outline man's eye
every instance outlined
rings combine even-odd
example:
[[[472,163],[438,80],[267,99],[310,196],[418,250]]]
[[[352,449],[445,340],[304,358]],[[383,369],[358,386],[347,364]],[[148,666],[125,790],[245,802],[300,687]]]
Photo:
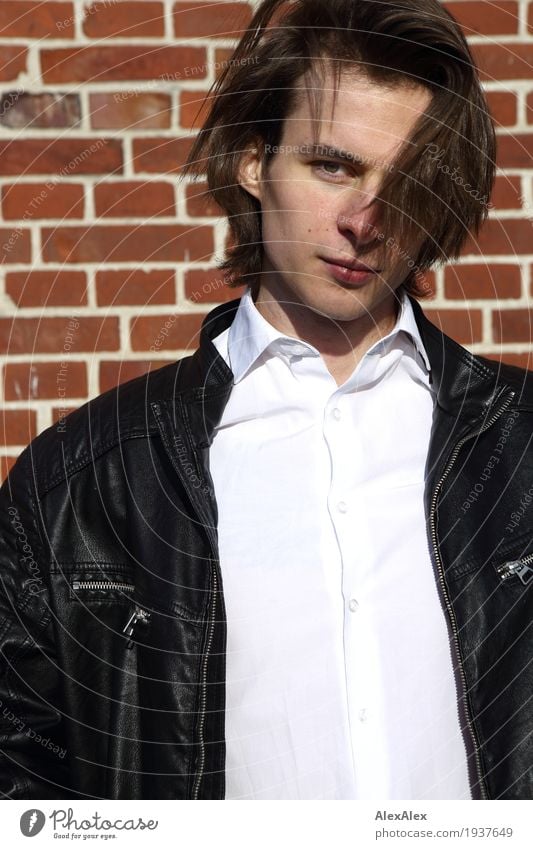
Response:
[[[319,161],[312,164],[315,165],[314,166],[319,173],[328,174],[326,175],[335,177],[339,176],[345,176],[347,172],[346,170],[346,166],[339,163],[334,162],[330,161]]]

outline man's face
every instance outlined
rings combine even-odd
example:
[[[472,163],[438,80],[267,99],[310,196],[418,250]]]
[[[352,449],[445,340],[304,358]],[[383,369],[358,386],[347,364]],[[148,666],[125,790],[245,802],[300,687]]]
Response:
[[[429,106],[432,96],[425,87],[400,84],[387,86],[370,81],[358,71],[342,75],[333,114],[333,77],[325,78],[318,151],[314,148],[312,114],[304,88],[299,90],[295,108],[285,121],[279,149],[269,163],[267,173],[262,172],[260,158],[253,151],[241,159],[241,184],[261,202],[264,252],[260,296],[274,299],[290,311],[293,304],[303,305],[336,321],[349,321],[383,311],[387,299],[393,305],[391,293],[403,282],[409,271],[409,259],[415,263],[419,244],[389,246],[385,262],[378,257],[378,248],[393,234],[381,232],[379,203],[369,207],[403,142],[410,137],[417,119]],[[357,260],[373,270],[348,270]],[[355,161],[347,161],[333,151],[354,155]],[[370,252],[362,255],[364,247],[371,247]]]

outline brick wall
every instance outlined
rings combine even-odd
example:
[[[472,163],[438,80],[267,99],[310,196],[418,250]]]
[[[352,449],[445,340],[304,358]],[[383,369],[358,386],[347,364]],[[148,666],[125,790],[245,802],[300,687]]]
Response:
[[[2,475],[32,436],[87,399],[158,364],[169,362],[192,348],[203,316],[215,303],[237,294],[225,289],[215,263],[223,254],[226,226],[203,195],[204,185],[178,184],[176,179],[201,116],[202,99],[231,50],[232,41],[249,19],[253,4],[242,2],[197,3],[168,0],[28,1],[0,0],[0,184],[2,220],[0,224],[0,354],[2,358],[0,471]],[[461,263],[434,273],[435,297],[425,309],[446,331],[474,351],[522,365],[528,364],[533,313],[530,309],[533,219],[533,2],[452,0],[447,5],[463,24],[480,64],[499,134],[499,173],[493,201],[496,207],[477,244],[471,244]]]

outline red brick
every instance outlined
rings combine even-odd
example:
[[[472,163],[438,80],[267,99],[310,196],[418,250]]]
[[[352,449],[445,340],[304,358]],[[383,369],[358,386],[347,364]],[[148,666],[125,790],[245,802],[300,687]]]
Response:
[[[98,129],[125,129],[132,130],[170,128],[172,104],[170,96],[162,93],[141,93],[127,90],[122,92],[111,92],[99,93],[90,95],[90,104],[91,126]]]
[[[488,9],[486,1],[478,2],[463,0],[456,2],[447,2],[443,4],[459,22],[463,28],[466,36],[481,34],[487,35],[516,34],[519,30],[519,8],[517,2],[490,2]]]
[[[5,480],[10,470],[16,462],[17,457],[13,456],[0,456],[0,480],[3,481]]]
[[[36,434],[36,415],[35,411],[29,410],[0,410],[0,438],[4,445],[27,445]]]
[[[104,350],[117,350],[119,346],[119,326],[117,317],[100,318],[84,316],[78,319],[79,328],[69,329],[73,321],[67,317],[57,318],[0,318],[0,352],[12,354],[36,353],[56,353],[89,352]]]
[[[211,227],[191,227],[175,225],[151,225],[73,227],[69,228],[43,229],[43,254],[45,262],[168,262],[201,260],[205,262],[213,253],[213,232]]]
[[[200,37],[212,37],[237,38],[241,36],[243,31],[248,25],[251,19],[251,6],[240,2],[221,2],[213,3],[206,7],[206,3],[179,2],[174,5],[174,35],[179,38]]]
[[[211,198],[207,192],[207,183],[203,182],[192,183],[187,184],[185,188],[187,214],[192,217],[221,217],[223,213],[219,205]]]
[[[497,126],[513,126],[517,121],[518,107],[516,95],[509,92],[501,92],[490,92],[486,93],[489,108]]]
[[[529,3],[528,6],[528,31],[530,34],[533,33],[533,7],[531,3]]]
[[[513,176],[502,175],[496,178],[491,201],[497,209],[522,209],[521,194],[521,181],[519,177]]]
[[[83,30],[86,36],[97,38],[112,37],[126,38],[131,37],[155,37],[164,35],[164,9],[162,4],[158,2],[115,2],[109,5],[96,2],[86,8],[83,24]]]
[[[119,140],[108,138],[81,139],[75,138],[57,138],[35,139],[16,139],[0,143],[0,175],[57,174],[68,176],[80,174],[121,173],[123,164],[122,155],[122,145]]]
[[[533,368],[533,351],[531,352],[527,352],[520,354],[516,354],[505,352],[499,352],[484,354],[485,357],[494,361],[511,365],[530,370]]]
[[[83,218],[84,212],[84,190],[82,185],[65,183],[59,183],[55,186],[48,187],[43,183],[20,183],[16,184],[7,184],[2,187],[2,212],[5,219],[13,220],[18,219]]]
[[[529,343],[533,342],[533,310],[529,309],[509,309],[507,310],[495,310],[493,313],[493,319],[492,324],[494,341],[498,343],[518,343],[522,342]]]
[[[498,165],[501,169],[514,168],[530,168],[533,154],[533,133],[506,133],[498,136],[498,146],[497,161]]]
[[[20,74],[26,71],[27,47],[20,45],[12,45],[2,44],[0,47],[1,54],[0,69],[0,82],[16,80]]]
[[[74,38],[73,2],[23,2],[19,0],[1,0],[0,5],[0,37],[15,37],[35,39],[49,38]]]
[[[215,77],[218,77],[223,71],[232,58],[234,51],[232,48],[216,48],[215,51],[215,58],[214,67]]]
[[[63,406],[59,407],[52,407],[52,424],[63,424],[66,417],[77,409],[77,407],[71,406]]]
[[[119,80],[145,80],[163,78],[178,80],[183,78],[192,79],[205,78],[207,73],[206,50],[202,47],[176,46],[137,45],[128,45],[47,49],[41,50],[41,65],[43,81],[47,83],[77,82]]]
[[[141,217],[146,220],[154,216],[171,216],[175,213],[174,188],[170,183],[160,182],[102,182],[95,186],[94,192],[96,213],[98,216],[119,217]]]
[[[493,299],[516,298],[520,297],[521,291],[521,275],[519,266],[509,264],[488,266],[481,264],[477,265],[470,265],[448,266],[445,270],[445,297],[451,299]]]
[[[425,311],[427,317],[445,333],[461,344],[466,345],[481,341],[482,337],[482,314],[480,310],[472,310],[430,309]]]
[[[8,363],[4,370],[4,388],[6,400],[19,401],[28,401],[48,399],[59,401],[64,397],[73,398],[83,398],[87,396],[88,388],[86,366],[83,362],[73,361],[69,358],[63,361],[51,362],[44,362]]]
[[[135,172],[158,173],[179,173],[186,159],[192,145],[192,138],[164,138],[152,137],[133,140],[133,163]]]
[[[213,101],[213,97],[208,97],[208,91],[193,90],[182,90],[180,94],[180,125],[184,128],[192,128],[199,129],[203,125]]]
[[[193,350],[197,348],[199,343],[199,332],[204,315],[199,314],[179,315],[142,316],[133,320],[131,328],[131,345],[133,351],[149,351],[154,347],[157,351],[164,350]]]
[[[10,228],[0,228],[0,263],[4,264],[27,263],[31,262],[31,242],[30,231],[17,226]]]
[[[129,359],[125,361],[121,360],[115,361],[102,361],[100,364],[100,380],[99,391],[104,392],[128,381],[145,374],[150,371],[156,370],[172,363],[174,360],[135,360]]]
[[[16,305],[20,307],[47,306],[82,306],[87,304],[87,285],[84,271],[44,271],[36,270],[25,272],[10,272],[6,274],[6,280],[5,284],[6,292]]]
[[[524,218],[520,219],[507,219],[503,220],[489,219],[483,226],[478,238],[469,238],[463,251],[464,255],[471,254],[508,255],[515,256],[522,253],[530,254],[533,231],[533,224]]]
[[[480,76],[482,80],[487,81],[517,79],[530,79],[533,65],[533,43],[510,42],[501,44],[489,42],[472,46],[472,51],[476,62],[480,70]]]
[[[230,301],[240,297],[243,292],[243,287],[234,288],[230,288],[222,272],[216,268],[212,268],[207,270],[199,269],[191,269],[186,271],[185,276],[185,293],[187,298],[194,303],[214,303]]]
[[[21,92],[17,90],[3,94],[0,100],[0,124],[13,129],[74,127],[80,124],[81,117],[81,110],[78,94],[57,94],[45,93],[34,95]]]
[[[96,288],[98,305],[131,305],[174,304],[176,299],[175,280],[175,274],[173,270],[159,270],[145,271],[141,269],[125,269],[114,271],[99,271],[96,275]]]

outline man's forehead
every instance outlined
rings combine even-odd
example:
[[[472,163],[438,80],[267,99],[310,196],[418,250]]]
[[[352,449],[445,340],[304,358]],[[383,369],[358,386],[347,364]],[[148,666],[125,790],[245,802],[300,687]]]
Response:
[[[376,149],[382,159],[395,151],[410,134],[419,116],[428,109],[432,98],[431,92],[426,87],[407,81],[384,83],[371,80],[366,74],[359,72],[345,72],[341,76],[336,87],[333,73],[326,75],[323,86],[309,88],[310,82],[309,78],[302,79],[296,89],[292,107],[285,119],[283,136],[304,147],[315,145],[346,154],[337,157],[343,159],[368,159],[371,147]]]
[[[295,81],[293,88],[292,109],[311,108],[320,101],[322,116],[341,95],[355,93],[361,98],[385,102],[390,102],[400,93],[404,94],[410,92],[416,96],[424,93],[431,95],[430,89],[421,82],[399,74],[378,78],[374,76],[359,63],[347,62],[336,73],[330,62],[323,67],[316,64]]]

